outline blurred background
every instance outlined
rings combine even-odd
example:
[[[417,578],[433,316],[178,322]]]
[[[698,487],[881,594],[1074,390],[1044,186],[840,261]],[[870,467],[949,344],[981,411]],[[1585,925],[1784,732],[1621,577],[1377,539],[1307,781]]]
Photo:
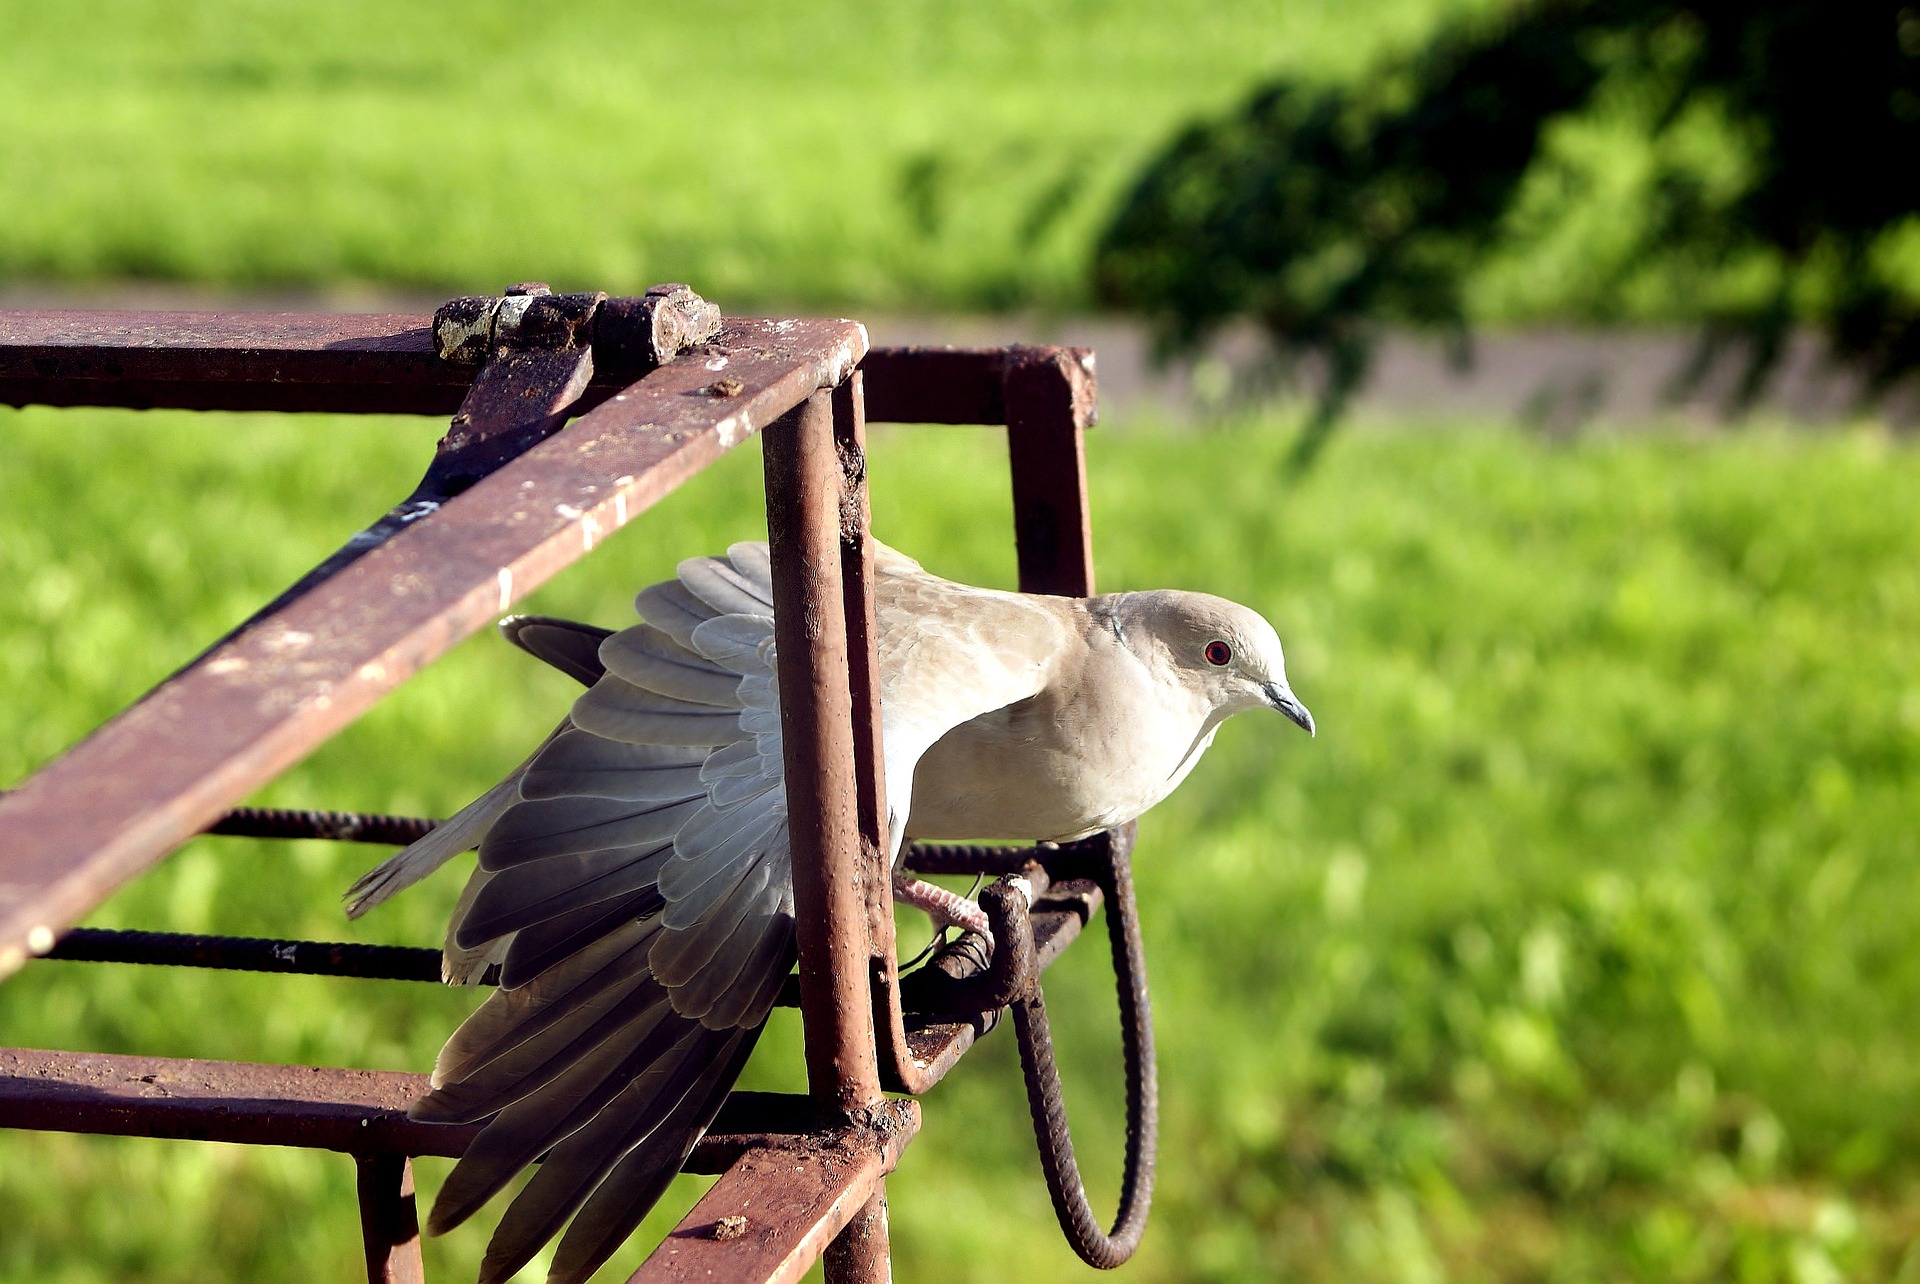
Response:
[[[830,312],[867,319],[878,341],[1094,341],[1105,393],[1089,463],[1102,587],[1177,585],[1232,595],[1274,618],[1322,735],[1237,719],[1184,789],[1144,820],[1137,867],[1161,1044],[1164,1162],[1136,1280],[1920,1280],[1920,836],[1920,464],[1910,438],[1920,311],[1920,10],[1893,4],[1431,0],[1109,3],[522,5],[0,2],[0,306],[414,309],[525,279],[620,293],[681,279],[734,313]],[[0,788],[13,785],[170,672],[409,490],[445,425],[427,420],[0,409]],[[350,1163],[305,1152],[9,1133],[0,1137],[0,1279],[44,1281],[352,1278],[361,1271]],[[422,1070],[474,998],[429,987],[38,962],[0,988],[0,1042]],[[996,1036],[940,1087],[890,1192],[900,1279],[1076,1279],[1036,1166],[1010,1038]],[[446,815],[517,762],[570,699],[566,680],[477,637],[261,795],[264,803]],[[437,942],[461,875],[446,874],[353,926],[336,900],[377,849],[201,840],[99,910],[95,925],[420,943]],[[875,433],[876,532],[947,576],[1010,586],[1014,570],[1003,445],[991,430],[901,427]],[[756,452],[727,459],[533,598],[527,608],[619,625],[636,588],[763,526]],[[1101,950],[1080,949],[1048,976],[1071,1109],[1099,1208],[1113,1206],[1121,1141],[1117,1030]],[[798,1023],[780,1013],[747,1075],[754,1087],[800,1084]],[[492,1216],[426,1246],[431,1279],[472,1279]],[[705,1185],[687,1177],[603,1278],[620,1279]]]

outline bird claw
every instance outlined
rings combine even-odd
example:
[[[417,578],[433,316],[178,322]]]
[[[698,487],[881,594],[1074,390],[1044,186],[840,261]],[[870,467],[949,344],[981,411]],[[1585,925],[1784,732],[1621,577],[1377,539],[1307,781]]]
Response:
[[[986,914],[976,902],[939,886],[895,873],[893,880],[893,896],[897,902],[925,912],[934,922],[937,931],[942,935],[949,926],[980,935],[992,947],[993,935]]]

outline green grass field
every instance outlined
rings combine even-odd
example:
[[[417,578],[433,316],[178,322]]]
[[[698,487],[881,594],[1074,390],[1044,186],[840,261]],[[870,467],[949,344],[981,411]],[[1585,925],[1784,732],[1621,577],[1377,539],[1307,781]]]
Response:
[[[1465,0],[1379,0],[1363,18],[1332,0],[1040,4],[1029,0],[790,5],[750,0],[683,6],[586,0],[533,14],[510,2],[293,5],[257,0],[194,0],[162,8],[119,0],[0,1],[0,281],[152,279],[222,285],[474,291],[534,276],[568,287],[632,292],[655,280],[685,280],[730,307],[782,305],[987,309],[1084,306],[1086,252],[1123,183],[1190,116],[1223,108],[1280,68],[1351,76],[1382,50],[1407,46]]]
[[[1278,720],[1238,719],[1191,781],[1143,823],[1138,869],[1161,1044],[1164,1144],[1153,1224],[1127,1280],[1920,1282],[1920,835],[1920,454],[1878,431],[1540,438],[1489,424],[1357,424],[1302,482],[1281,481],[1292,421],[1279,414],[1185,433],[1142,422],[1096,433],[1091,468],[1103,585],[1200,587],[1251,602],[1275,618],[1323,734],[1311,742]],[[490,290],[523,277],[619,291],[682,278],[731,309],[1072,309],[1086,306],[1086,253],[1119,191],[1174,128],[1282,70],[1346,78],[1482,0],[828,5],[406,4],[0,2],[0,283],[300,288],[350,300],[370,292]],[[174,669],[410,488],[444,422],[0,410],[0,788],[11,786]],[[350,1162],[331,1154],[0,1133],[0,1282],[352,1279],[361,1272]],[[475,997],[429,987],[40,962],[0,987],[0,1043],[423,1070]],[[1059,1240],[1033,1155],[1010,1037],[999,1033],[930,1098],[927,1128],[890,1184],[900,1278],[975,1281],[1087,1278]],[[262,802],[445,814],[517,762],[570,699],[569,683],[486,636],[466,644],[263,794]],[[451,871],[354,926],[337,896],[382,850],[203,839],[102,907],[94,924],[434,944],[458,887]],[[1559,222],[1529,203],[1517,243],[1473,287],[1480,318],[1686,316],[1687,282],[1661,278],[1625,301],[1590,297],[1616,270],[1644,184],[1630,140],[1602,120],[1564,129],[1556,144],[1594,184]],[[988,430],[892,429],[875,437],[879,533],[959,579],[1012,580],[1004,459]],[[757,450],[745,448],[536,595],[529,608],[620,624],[636,588],[761,527]],[[1079,1146],[1104,1211],[1120,1162],[1118,1039],[1100,949],[1079,949],[1048,976]],[[747,1075],[754,1087],[800,1085],[798,1029],[781,1013]],[[472,1279],[492,1216],[427,1246],[430,1279]],[[702,1188],[688,1178],[602,1279],[618,1279]]]
[[[1920,799],[1920,455],[1878,433],[1599,437],[1555,444],[1496,428],[1364,425],[1341,438],[1303,484],[1277,483],[1287,436],[1270,420],[1183,435],[1140,424],[1095,435],[1091,467],[1103,585],[1207,588],[1259,605],[1276,620],[1323,734],[1311,742],[1278,720],[1237,719],[1189,784],[1144,821],[1138,867],[1161,1041],[1165,1139],[1154,1221],[1131,1280],[1920,1280],[1920,1025],[1920,843],[1913,824]],[[13,783],[146,688],[408,489],[441,426],[433,422],[0,410],[0,683],[9,693],[0,786]],[[0,1138],[0,1278],[25,1282],[349,1279],[359,1270],[350,1163],[328,1154],[13,1134]],[[39,962],[0,989],[0,1036],[17,1044],[423,1069],[473,998],[429,987]],[[901,1279],[1075,1278],[1033,1160],[1009,1037],[997,1034],[929,1100],[929,1124],[890,1186]],[[489,636],[463,646],[265,793],[269,802],[445,813],[512,765],[564,707],[568,685]],[[203,839],[101,908],[96,924],[433,943],[458,884],[446,874],[356,926],[340,919],[336,895],[380,850]],[[988,430],[893,429],[878,436],[874,469],[879,533],[953,576],[1006,584],[1013,573],[1002,455]],[[536,595],[532,607],[619,624],[634,589],[690,555],[760,530],[757,451],[747,447]],[[1118,1158],[1116,1034],[1098,949],[1078,950],[1048,980],[1084,1157],[1109,1208]],[[798,1034],[782,1015],[748,1075],[758,1085],[798,1084]],[[432,1279],[471,1279],[486,1229],[471,1227],[428,1247]]]

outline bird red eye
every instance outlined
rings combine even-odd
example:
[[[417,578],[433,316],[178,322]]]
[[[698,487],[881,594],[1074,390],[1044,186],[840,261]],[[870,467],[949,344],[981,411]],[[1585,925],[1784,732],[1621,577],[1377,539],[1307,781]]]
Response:
[[[1215,666],[1226,666],[1232,658],[1232,651],[1228,644],[1223,641],[1216,640],[1209,643],[1205,649],[1206,659]]]

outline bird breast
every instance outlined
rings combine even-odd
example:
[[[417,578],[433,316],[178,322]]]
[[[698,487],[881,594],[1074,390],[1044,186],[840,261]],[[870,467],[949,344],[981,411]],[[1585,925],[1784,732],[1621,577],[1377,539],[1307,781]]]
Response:
[[[972,719],[948,731],[920,759],[915,774],[907,833],[919,839],[1071,840],[1134,819],[1167,795],[1187,774],[1212,739],[1209,708],[1185,690],[1151,682],[1139,662],[1117,647],[1091,658],[1084,681],[1050,687],[1039,694]]]

